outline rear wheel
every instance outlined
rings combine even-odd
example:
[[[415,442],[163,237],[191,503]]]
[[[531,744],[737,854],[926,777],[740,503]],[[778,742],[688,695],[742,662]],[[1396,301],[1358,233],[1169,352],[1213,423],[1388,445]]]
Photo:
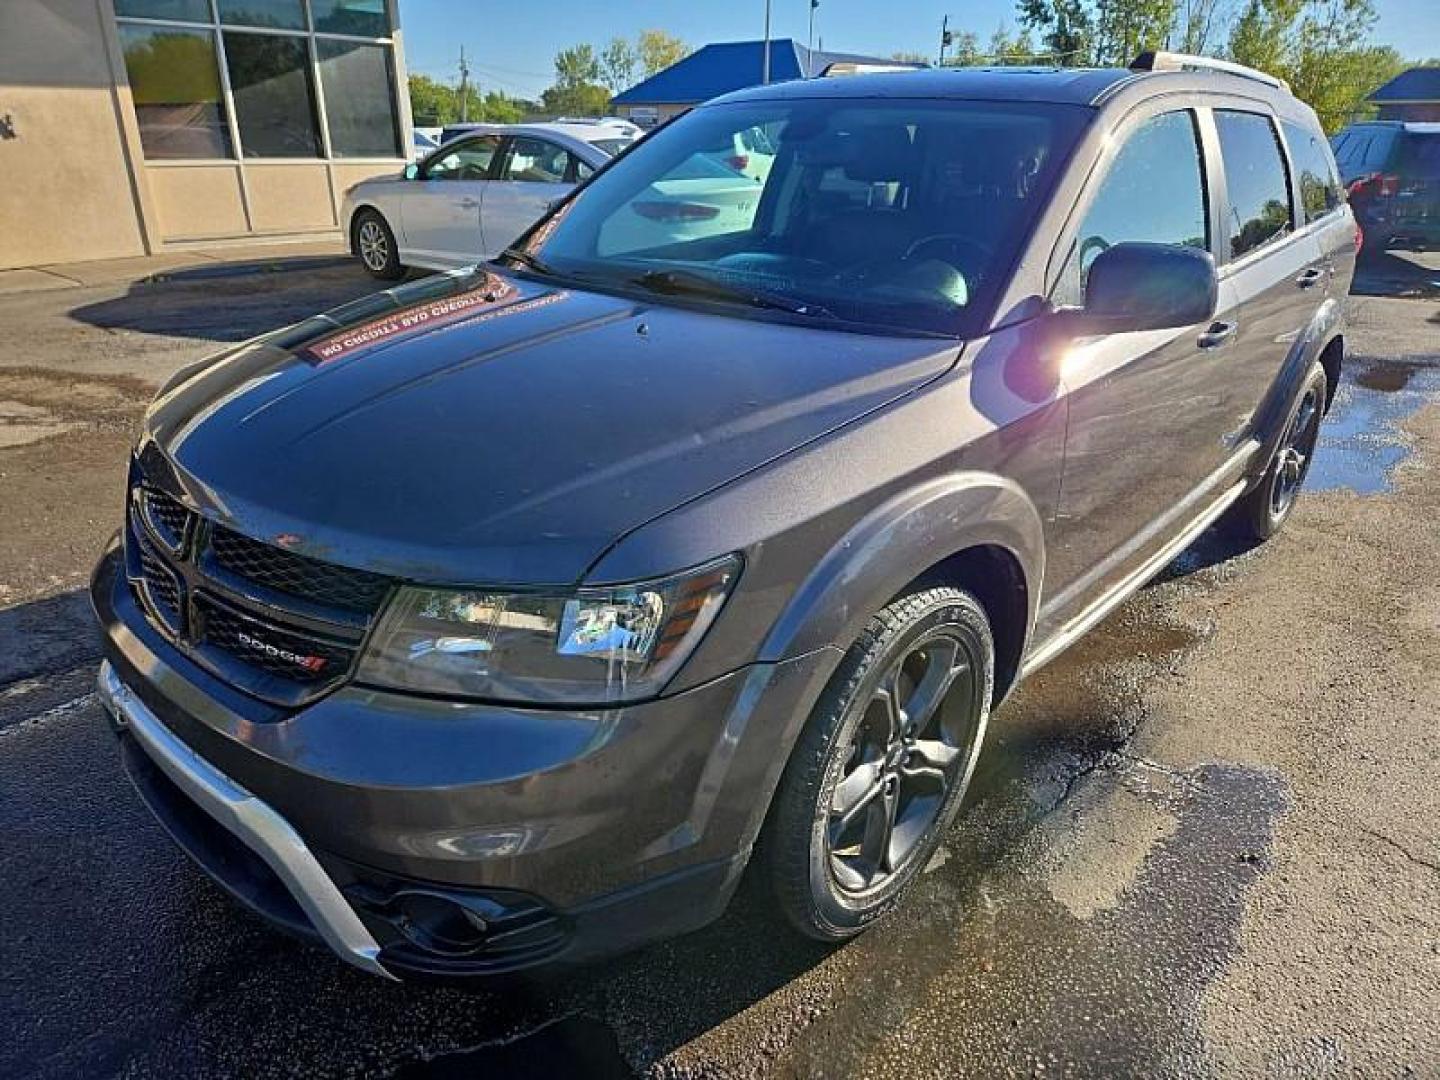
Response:
[[[352,228],[352,248],[368,273],[380,280],[395,280],[404,276],[405,268],[399,261],[398,248],[392,231],[381,214],[374,210],[366,208],[356,214]]]
[[[852,937],[889,909],[930,860],[959,807],[983,742],[994,678],[994,645],[986,613],[969,593],[944,586],[904,596],[873,616],[859,641],[851,647],[801,737],[778,790],[762,843],[762,858],[781,909],[792,924],[808,936],[833,941]]]
[[[1327,377],[1323,367],[1317,362],[1308,374],[1297,403],[1261,482],[1231,509],[1229,521],[1232,529],[1241,539],[1263,541],[1276,534],[1292,512],[1309,469],[1316,447],[1327,400]]]

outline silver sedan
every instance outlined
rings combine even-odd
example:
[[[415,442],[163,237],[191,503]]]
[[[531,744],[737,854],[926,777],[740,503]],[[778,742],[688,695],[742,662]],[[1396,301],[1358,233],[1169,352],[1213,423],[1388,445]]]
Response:
[[[589,176],[631,141],[625,134],[600,124],[474,125],[396,176],[366,180],[347,190],[342,211],[350,247],[369,273],[380,279],[397,279],[411,266],[439,270],[466,266],[497,255],[543,214],[551,204]]]

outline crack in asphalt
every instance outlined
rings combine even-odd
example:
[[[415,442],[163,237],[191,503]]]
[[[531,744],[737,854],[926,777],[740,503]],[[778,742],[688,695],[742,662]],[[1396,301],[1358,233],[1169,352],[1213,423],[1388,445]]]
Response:
[[[1384,843],[1399,853],[1408,861],[1416,865],[1426,868],[1440,875],[1440,863],[1433,862],[1414,854],[1404,845],[1382,832],[1361,826],[1359,830],[1367,835]]]

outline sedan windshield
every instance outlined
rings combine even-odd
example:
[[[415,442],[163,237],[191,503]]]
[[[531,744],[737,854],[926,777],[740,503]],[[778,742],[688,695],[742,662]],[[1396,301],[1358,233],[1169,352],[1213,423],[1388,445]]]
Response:
[[[805,99],[703,106],[652,135],[604,171],[521,243],[527,266],[589,284],[690,302],[738,306],[754,313],[836,321],[882,331],[963,335],[975,331],[977,318],[1000,285],[1090,112],[1070,105],[947,100]]]

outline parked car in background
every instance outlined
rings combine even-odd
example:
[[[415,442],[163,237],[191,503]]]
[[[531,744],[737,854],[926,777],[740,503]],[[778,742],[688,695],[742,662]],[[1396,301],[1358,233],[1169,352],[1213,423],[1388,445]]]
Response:
[[[440,143],[430,135],[418,128],[413,129],[412,159],[417,162],[423,159],[439,147]]]
[[[469,265],[498,254],[557,201],[630,142],[605,125],[537,124],[533,125],[470,125],[398,176],[374,178],[352,186],[345,194],[342,212],[351,251],[371,275],[384,280],[399,279],[409,266],[441,270]]]
[[[1143,56],[1132,70],[949,70],[827,78],[753,88],[698,106],[601,170],[491,264],[378,292],[184,369],[160,391],[130,461],[123,527],[96,567],[90,593],[104,631],[99,687],[136,789],[181,845],[242,904],[382,978],[475,977],[592,959],[699,927],[723,912],[748,865],[798,931],[832,943],[858,934],[891,909],[931,862],[958,815],[996,705],[1165,567],[1213,523],[1253,542],[1275,535],[1294,510],[1345,355],[1344,301],[1355,266],[1354,224],[1316,115],[1274,78],[1195,57]],[[678,180],[763,189],[719,231],[689,232],[689,215],[635,213]],[[777,150],[765,182],[693,173],[757,127]],[[475,171],[561,169],[533,134],[495,135]],[[637,218],[658,226],[645,248],[616,247]]]
[[[1440,122],[1371,121],[1350,125],[1332,139],[1333,150],[1367,249],[1407,248],[1424,249],[1440,247]]]

